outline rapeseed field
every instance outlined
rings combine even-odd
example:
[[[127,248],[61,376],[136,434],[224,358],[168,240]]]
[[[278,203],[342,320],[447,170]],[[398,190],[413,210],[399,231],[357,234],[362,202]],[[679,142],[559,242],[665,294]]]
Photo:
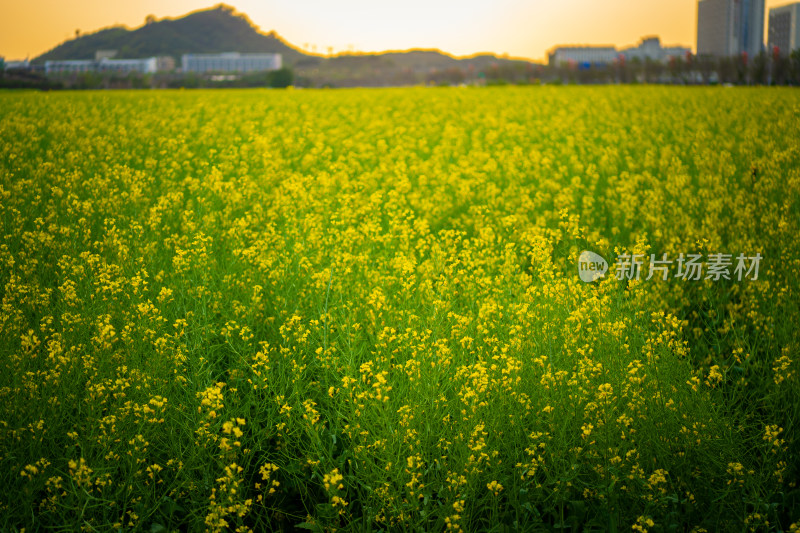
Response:
[[[791,89],[619,87],[501,87],[424,89],[0,93],[0,529],[7,531],[629,531],[646,532],[797,531],[800,526],[800,335],[800,93]],[[587,284],[578,274],[584,250],[607,261],[607,275]]]

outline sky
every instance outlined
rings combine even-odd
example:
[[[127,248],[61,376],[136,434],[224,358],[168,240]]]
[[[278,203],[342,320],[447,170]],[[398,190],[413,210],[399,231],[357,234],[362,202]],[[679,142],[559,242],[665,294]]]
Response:
[[[435,48],[461,57],[485,52],[544,61],[548,49],[557,45],[576,44],[629,46],[637,44],[643,36],[659,36],[664,45],[681,45],[696,49],[697,0],[374,0],[227,0],[226,4],[245,14],[264,32],[275,31],[291,44],[307,51],[323,54],[353,51],[373,52],[414,48]],[[158,19],[179,17],[189,12],[214,6],[220,0],[141,0],[134,2],[119,0],[8,0],[0,8],[0,55],[9,60],[35,57],[74,37],[77,29],[86,34],[115,24],[135,28],[141,26],[147,15],[155,15]],[[766,9],[785,4],[790,0],[766,0]]]

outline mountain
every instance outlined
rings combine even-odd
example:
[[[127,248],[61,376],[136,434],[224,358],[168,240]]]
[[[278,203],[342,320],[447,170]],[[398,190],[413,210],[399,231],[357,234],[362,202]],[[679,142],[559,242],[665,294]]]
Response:
[[[368,54],[360,53],[342,54],[331,57],[305,56],[294,65],[295,73],[302,79],[309,81],[311,86],[331,86],[340,87],[401,86],[421,84],[443,84],[448,85],[481,82],[493,83],[502,82],[526,83],[536,78],[540,67],[527,60],[502,58],[487,54],[458,58],[437,50],[415,50],[395,51]]]
[[[263,34],[245,15],[237,13],[232,7],[221,4],[213,8],[194,12],[180,18],[159,20],[151,19],[143,26],[132,30],[125,27],[111,27],[67,41],[34,59],[32,63],[39,64],[47,60],[82,59],[94,59],[96,50],[118,50],[116,58],[137,58],[155,56],[172,56],[178,61],[183,53],[218,53],[235,51],[245,53],[281,53],[285,64],[291,65],[304,56],[303,53],[287,44],[276,33]]]
[[[535,70],[530,62],[485,54],[464,58],[458,58],[437,50],[424,50],[390,51],[379,53],[348,53],[329,57],[304,53],[283,40],[274,32],[265,35],[243,14],[236,12],[233,7],[221,4],[213,8],[194,12],[179,18],[157,20],[150,15],[144,25],[135,29],[118,26],[107,28],[69,40],[36,58],[31,63],[42,65],[46,60],[93,59],[97,50],[116,50],[119,59],[159,56],[172,56],[180,66],[181,54],[234,52],[249,53],[280,53],[285,66],[291,67],[296,75],[296,82],[302,86],[371,86],[429,84],[456,84],[475,79],[521,81],[532,79]]]

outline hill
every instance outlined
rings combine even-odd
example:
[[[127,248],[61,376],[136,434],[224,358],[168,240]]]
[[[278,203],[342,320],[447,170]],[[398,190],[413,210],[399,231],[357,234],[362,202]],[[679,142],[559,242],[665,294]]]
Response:
[[[235,52],[250,53],[281,53],[285,66],[291,67],[298,76],[297,83],[304,86],[364,86],[409,85],[421,83],[460,83],[469,79],[485,78],[492,79],[524,80],[531,77],[531,63],[527,61],[503,58],[488,54],[458,58],[438,50],[426,50],[418,49],[377,53],[347,53],[330,57],[305,53],[283,40],[275,32],[263,33],[245,15],[226,5],[220,4],[213,8],[194,12],[179,18],[158,20],[150,16],[143,26],[133,29],[120,26],[107,28],[69,40],[33,60],[33,64],[43,64],[45,60],[93,59],[97,50],[116,50],[119,59],[159,56],[172,56],[179,66],[182,54]]]
[[[501,58],[486,54],[458,58],[437,50],[415,50],[365,54],[361,53],[339,55],[327,58],[307,55],[295,64],[295,72],[303,79],[309,80],[312,86],[402,86],[422,83],[451,85],[480,80],[495,82],[502,80],[514,82],[524,82],[536,76],[537,67],[527,60]]]
[[[244,53],[281,53],[286,65],[292,65],[305,54],[287,44],[275,33],[264,34],[244,15],[236,12],[232,7],[221,4],[211,9],[194,12],[177,19],[153,20],[138,28],[111,27],[67,41],[33,60],[35,64],[50,60],[79,59],[93,59],[97,50],[118,50],[117,58],[134,58],[156,56],[171,56],[178,60],[183,53],[216,53],[236,51]]]

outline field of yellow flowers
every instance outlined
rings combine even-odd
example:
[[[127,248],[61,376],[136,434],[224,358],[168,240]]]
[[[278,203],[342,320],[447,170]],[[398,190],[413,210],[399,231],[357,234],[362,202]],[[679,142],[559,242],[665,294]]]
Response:
[[[800,523],[800,237],[800,93],[790,89],[614,87],[433,88],[429,89],[23,93],[0,93],[0,531],[132,531],[636,531],[640,532],[797,531]],[[673,270],[648,277],[651,257],[702,256],[700,280],[680,278]],[[586,284],[578,276],[578,256],[585,249],[604,256],[611,268],[605,278]],[[616,258],[637,254],[645,258],[641,278],[624,273]],[[731,254],[730,276],[706,276],[715,254]],[[761,257],[760,268],[739,279],[733,271],[738,256]]]

